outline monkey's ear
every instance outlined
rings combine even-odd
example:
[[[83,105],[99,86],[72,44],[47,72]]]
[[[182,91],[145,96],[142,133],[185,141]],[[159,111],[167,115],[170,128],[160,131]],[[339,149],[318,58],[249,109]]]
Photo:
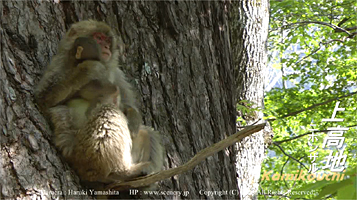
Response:
[[[84,48],[82,46],[78,46],[77,49],[75,57],[77,60],[81,59],[83,50]]]

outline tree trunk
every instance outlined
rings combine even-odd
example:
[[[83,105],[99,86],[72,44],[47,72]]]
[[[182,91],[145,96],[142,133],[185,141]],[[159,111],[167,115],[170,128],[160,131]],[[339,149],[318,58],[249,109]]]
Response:
[[[2,197],[18,197],[63,198],[70,191],[83,191],[82,195],[74,195],[69,198],[88,198],[89,192],[82,189],[75,174],[61,158],[51,142],[51,131],[46,121],[38,110],[33,98],[33,90],[51,58],[56,52],[59,40],[72,23],[80,20],[93,19],[107,22],[114,29],[124,42],[123,69],[137,90],[145,124],[159,130],[163,136],[166,149],[165,168],[174,168],[186,162],[200,150],[219,141],[236,132],[236,107],[237,99],[249,99],[261,106],[263,96],[262,75],[266,60],[265,47],[267,28],[267,4],[246,4],[246,2],[181,2],[123,2],[119,1],[97,2],[77,1],[73,3],[68,2],[2,1],[0,5],[0,35],[1,39],[0,70],[0,122],[1,129],[0,186]],[[254,145],[240,144],[237,169],[235,165],[236,161],[236,151],[231,147],[207,159],[193,170],[160,182],[160,191],[189,191],[188,199],[207,198],[239,198],[237,191],[237,170],[239,180],[239,190],[244,194],[255,194],[256,187],[248,188],[244,180],[248,177],[254,177],[248,184],[257,184],[256,172],[249,172],[249,167],[259,169],[263,155],[262,134],[259,133],[249,139]],[[152,196],[156,198],[184,198],[177,196]],[[223,191],[222,196],[217,194],[213,196],[208,191]],[[250,119],[250,121],[257,119],[260,113]],[[254,158],[248,155],[260,155]],[[253,24],[258,19],[261,23]]]
[[[253,103],[253,108],[263,108],[264,88],[264,72],[266,72],[267,59],[266,46],[268,34],[269,16],[269,0],[257,1],[247,1],[241,0],[233,2],[231,13],[232,45],[235,72],[237,73],[236,80],[238,103],[244,100]],[[257,193],[259,182],[261,168],[261,164],[264,158],[264,152],[266,148],[265,139],[269,140],[271,133],[269,125],[264,130],[243,139],[236,147],[238,151],[236,164],[238,177],[238,187],[240,191],[240,197],[243,199],[257,199]],[[238,116],[242,116],[250,125],[258,120],[263,118],[263,113],[258,111],[253,113],[245,114],[239,111]],[[239,103],[244,105],[246,103]]]

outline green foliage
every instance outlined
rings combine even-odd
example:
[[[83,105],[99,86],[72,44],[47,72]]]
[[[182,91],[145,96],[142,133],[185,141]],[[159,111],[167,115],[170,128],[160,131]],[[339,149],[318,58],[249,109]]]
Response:
[[[357,51],[357,0],[330,1],[316,0],[275,0],[270,2],[271,12],[269,42],[268,44],[270,65],[276,69],[280,69],[283,73],[282,79],[284,83],[281,88],[274,88],[266,93],[265,102],[265,114],[267,118],[276,119],[271,123],[274,133],[274,144],[269,149],[269,156],[265,161],[262,170],[262,174],[273,169],[274,173],[289,174],[294,173],[298,170],[309,168],[311,161],[309,157],[311,153],[319,153],[315,162],[320,169],[318,173],[329,173],[329,169],[322,170],[323,162],[332,149],[336,153],[336,148],[323,149],[322,144],[327,132],[327,128],[339,126],[351,128],[344,133],[346,147],[344,153],[347,157],[345,179],[341,181],[272,181],[265,180],[261,182],[261,190],[283,191],[283,195],[276,196],[272,198],[339,199],[356,199],[357,147]],[[323,122],[322,118],[330,118],[337,101],[340,101],[339,108],[345,108],[345,112],[337,112],[336,118],[343,118],[344,122]],[[311,135],[311,128],[317,129],[323,132],[314,131],[318,140],[312,144],[318,146],[317,151],[309,152],[312,147],[307,144]],[[312,194],[293,195],[292,191],[309,191],[310,189],[316,192]],[[313,128],[311,124],[317,124]],[[262,194],[260,198],[266,198]]]
[[[348,177],[342,181],[336,182],[325,181],[321,181],[314,183],[306,184],[302,187],[298,189],[293,189],[295,190],[306,191],[315,190],[319,189],[320,191],[318,195],[313,198],[318,199],[319,199],[323,198],[328,195],[332,195],[336,196],[337,194],[337,199],[355,199],[356,195],[356,186],[357,188],[356,180],[356,176],[357,168],[355,167],[344,174]],[[302,195],[292,195],[291,198],[303,198],[306,196]]]
[[[240,101],[239,101],[236,108],[238,113],[239,112],[240,112],[239,116],[244,116],[244,118],[242,117],[238,117],[237,120],[240,124],[244,126],[247,125],[246,119],[243,118],[254,119],[256,118],[256,113],[259,111],[261,111],[261,108],[260,108],[253,102],[246,100],[242,100]]]

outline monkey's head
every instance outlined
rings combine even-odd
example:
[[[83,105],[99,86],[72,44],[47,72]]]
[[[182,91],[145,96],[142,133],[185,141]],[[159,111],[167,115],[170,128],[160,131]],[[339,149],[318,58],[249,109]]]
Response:
[[[101,49],[101,60],[107,63],[112,62],[117,62],[119,54],[118,46],[117,45],[117,41],[114,33],[112,30],[106,23],[92,20],[85,21],[81,21],[74,24],[71,27],[67,32],[65,36],[62,40],[60,46],[59,50],[67,51],[73,48],[75,43],[76,39],[81,37],[85,37],[94,39],[98,44]],[[109,65],[112,66],[114,65]]]
[[[103,60],[107,60],[108,57],[106,53],[105,56],[102,56],[102,51],[101,46],[94,38],[84,37],[78,37],[75,41],[73,46],[74,46],[73,50],[69,53],[72,58],[73,56],[78,60],[77,64],[83,61],[88,60],[95,60],[99,61]]]

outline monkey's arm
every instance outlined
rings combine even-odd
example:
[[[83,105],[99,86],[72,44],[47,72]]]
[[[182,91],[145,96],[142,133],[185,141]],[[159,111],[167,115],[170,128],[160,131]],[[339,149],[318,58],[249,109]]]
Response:
[[[116,67],[112,69],[113,73],[111,74],[115,76],[111,79],[113,80],[113,84],[119,87],[120,95],[121,99],[120,104],[120,108],[125,115],[126,115],[128,122],[129,130],[130,130],[132,134],[134,134],[138,133],[140,126],[142,123],[142,117],[137,106],[137,104],[134,93],[133,92],[132,87],[126,80],[126,78],[124,74],[119,68]]]
[[[41,107],[47,109],[65,102],[65,101],[69,99],[84,86],[88,84],[91,80],[98,80],[107,84],[108,81],[107,78],[108,73],[104,65],[97,61],[88,60],[83,62],[76,66],[66,72],[60,71],[56,72],[50,71],[45,74],[43,78],[40,82],[35,92],[35,95]],[[52,65],[55,63],[51,63]]]

